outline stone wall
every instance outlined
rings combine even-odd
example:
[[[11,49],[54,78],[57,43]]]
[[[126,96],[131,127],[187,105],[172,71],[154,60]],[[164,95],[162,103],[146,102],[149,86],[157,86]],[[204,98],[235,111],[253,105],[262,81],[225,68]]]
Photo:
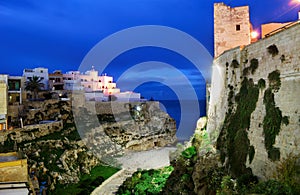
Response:
[[[250,28],[249,7],[245,6],[232,8],[228,6],[223,3],[214,3],[214,40],[215,56],[218,56],[227,50],[241,45],[246,45],[250,44],[251,40],[250,35]]]
[[[271,161],[268,156],[265,146],[265,140],[263,126],[263,121],[266,114],[266,108],[263,99],[265,91],[270,85],[268,79],[268,75],[277,69],[280,73],[281,86],[278,92],[274,92],[275,104],[281,111],[283,116],[287,116],[289,120],[288,125],[281,125],[280,131],[276,138],[274,146],[280,150],[280,160],[285,159],[289,153],[298,154],[300,150],[300,106],[299,102],[300,92],[300,24],[296,25],[267,38],[261,40],[248,46],[235,48],[227,51],[214,60],[211,92],[208,116],[209,117],[207,129],[215,142],[223,126],[226,115],[229,111],[228,98],[230,91],[230,85],[234,88],[234,96],[237,95],[241,85],[245,68],[249,67],[251,59],[258,59],[258,67],[253,73],[248,75],[248,79],[252,79],[255,85],[261,79],[266,80],[266,87],[259,90],[259,98],[256,104],[256,109],[251,113],[250,127],[247,131],[250,144],[254,146],[255,152],[254,158],[251,164],[247,163],[248,167],[252,168],[253,173],[263,179],[267,179],[272,177],[278,161]],[[267,48],[274,44],[279,52],[269,52]],[[233,60],[238,61],[238,67],[234,68],[232,64]]]
[[[16,141],[18,143],[25,141],[33,140],[40,137],[47,135],[54,132],[60,131],[63,129],[63,125],[62,121],[55,121],[57,122],[52,122],[44,124],[29,125],[22,128],[11,130],[0,131],[0,144],[1,142],[3,143],[8,140],[12,141]]]
[[[94,105],[96,110],[96,113],[99,114],[117,114],[129,112],[129,106],[130,104],[132,108],[133,107],[136,105],[140,105],[142,103],[140,102],[131,102],[129,103],[119,102],[113,101],[115,102],[91,102],[90,104]],[[159,108],[159,102],[153,101],[146,102],[150,107],[150,105],[153,107]]]

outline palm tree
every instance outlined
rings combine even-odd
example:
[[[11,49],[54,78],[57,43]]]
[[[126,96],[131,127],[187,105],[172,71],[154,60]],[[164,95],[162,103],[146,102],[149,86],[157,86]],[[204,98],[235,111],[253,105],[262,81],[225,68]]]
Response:
[[[25,90],[29,90],[29,91],[33,92],[34,96],[34,99],[37,99],[38,95],[38,92],[42,89],[40,88],[44,87],[44,84],[40,82],[44,79],[42,78],[37,76],[33,76],[32,79],[30,76],[29,81],[26,81],[26,82]]]

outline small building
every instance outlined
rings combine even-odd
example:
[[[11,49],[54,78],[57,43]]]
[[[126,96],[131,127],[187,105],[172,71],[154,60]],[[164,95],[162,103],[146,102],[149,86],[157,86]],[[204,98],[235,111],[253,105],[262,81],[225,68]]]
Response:
[[[28,194],[33,191],[29,189],[29,184],[28,169],[27,164],[27,160],[23,155],[21,152],[11,152],[7,153],[1,153],[0,156],[0,194],[4,194],[6,195],[11,194],[15,195],[22,194]]]
[[[64,84],[63,75],[61,71],[59,70],[54,71],[53,73],[49,73],[49,89],[52,90],[63,90],[64,88]]]
[[[78,71],[70,71],[63,75],[63,78],[65,86],[65,90],[83,90],[88,93],[93,92],[102,92],[105,96],[112,95],[120,93],[120,89],[116,87],[116,83],[113,82],[113,77],[109,76],[105,74],[101,76],[98,76],[98,71],[96,71],[92,66],[92,69],[87,71],[83,74],[82,74]]]
[[[8,79],[8,87],[9,105],[17,105],[22,104],[26,97],[24,90],[25,86],[25,78],[21,76],[9,76]]]
[[[37,67],[39,68],[29,69],[24,69],[23,72],[23,76],[25,77],[25,81],[30,81],[28,80],[34,76],[36,76],[43,79],[41,82],[44,84],[43,90],[48,90],[48,85],[49,79],[48,70],[47,68]]]

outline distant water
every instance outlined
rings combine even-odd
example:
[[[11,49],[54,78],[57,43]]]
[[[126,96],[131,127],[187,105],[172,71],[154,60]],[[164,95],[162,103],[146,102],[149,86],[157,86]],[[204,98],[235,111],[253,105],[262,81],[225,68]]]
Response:
[[[196,127],[197,121],[199,118],[206,115],[206,100],[181,100],[183,101],[175,100],[158,100],[161,104],[161,109],[165,110],[170,116],[176,120],[177,131],[180,125],[183,121],[182,128],[176,133],[177,137],[180,142],[187,140],[192,136]],[[185,105],[186,111],[182,111],[180,102],[181,102],[184,107]],[[197,114],[197,110],[194,105],[198,105],[200,113]],[[183,117],[183,118],[181,122],[181,116]]]

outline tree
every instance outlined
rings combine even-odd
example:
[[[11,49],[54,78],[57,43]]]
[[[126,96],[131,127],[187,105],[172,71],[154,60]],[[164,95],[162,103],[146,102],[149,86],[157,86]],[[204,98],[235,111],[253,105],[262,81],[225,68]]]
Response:
[[[26,90],[28,90],[32,92],[34,96],[34,99],[37,99],[38,95],[38,92],[42,89],[40,88],[44,87],[44,84],[40,82],[44,79],[43,78],[36,76],[31,77],[33,78],[29,78],[29,81],[26,81],[25,91]]]

